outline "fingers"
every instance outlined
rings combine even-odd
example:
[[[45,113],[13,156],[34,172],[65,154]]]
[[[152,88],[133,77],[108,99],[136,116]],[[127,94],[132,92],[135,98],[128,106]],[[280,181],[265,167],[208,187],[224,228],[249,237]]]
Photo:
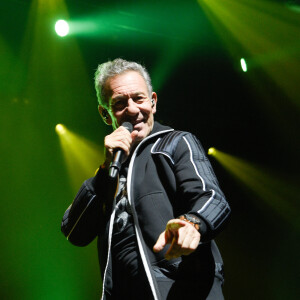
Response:
[[[167,260],[179,257],[183,255],[188,255],[195,251],[199,245],[200,239],[200,234],[192,225],[187,222],[175,219],[168,222],[166,231],[167,230],[172,232],[172,240],[171,245],[166,253],[165,257]]]
[[[136,140],[134,139],[138,136],[138,132],[139,131],[136,130],[132,131],[131,135],[132,141],[133,142]]]
[[[124,151],[127,157],[128,156],[130,152],[131,144],[132,146],[133,139],[130,133],[127,129],[122,126],[120,126],[113,132],[105,137],[104,144],[105,147],[110,156],[112,155],[114,150],[118,148],[124,150]]]
[[[161,233],[156,243],[153,247],[153,251],[155,252],[159,252],[164,248],[167,243],[166,231],[165,233],[165,231]]]
[[[190,249],[192,251],[196,249],[200,241],[200,233],[195,229],[193,225],[189,224],[188,224],[185,226],[180,228],[179,231],[177,244],[184,250],[187,250],[188,253]]]
[[[178,255],[176,254],[178,254],[180,250],[180,246],[178,245],[177,244],[176,240],[174,237],[173,240],[168,250],[165,255],[165,258],[168,260],[172,260],[170,259],[176,258],[182,255],[184,254]]]

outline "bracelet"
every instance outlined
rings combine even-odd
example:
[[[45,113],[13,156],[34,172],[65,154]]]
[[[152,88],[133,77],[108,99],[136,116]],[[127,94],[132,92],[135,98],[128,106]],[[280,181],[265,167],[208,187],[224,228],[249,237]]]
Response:
[[[195,223],[192,221],[187,219],[186,216],[187,215],[180,215],[178,219],[182,220],[189,223],[198,231],[199,231],[200,227],[199,225],[200,221],[199,223]]]

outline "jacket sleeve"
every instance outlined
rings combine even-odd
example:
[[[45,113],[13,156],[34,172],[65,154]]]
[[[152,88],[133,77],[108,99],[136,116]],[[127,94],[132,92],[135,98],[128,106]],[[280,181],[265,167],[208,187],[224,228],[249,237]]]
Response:
[[[187,208],[186,213],[196,214],[201,220],[200,232],[202,237],[200,241],[205,242],[211,240],[223,227],[230,214],[230,208],[223,193],[220,188],[216,177],[209,161],[205,154],[204,150],[196,137],[189,133],[182,137],[177,146],[174,157],[174,167],[177,184],[177,190],[180,195],[180,201],[184,201]]]
[[[85,181],[78,192],[73,202],[69,207],[64,214],[61,226],[61,229],[63,233],[71,243],[77,246],[85,246],[91,242],[99,234],[101,227],[103,230],[104,214],[104,201],[106,194],[108,179],[107,171],[100,169],[96,176]]]

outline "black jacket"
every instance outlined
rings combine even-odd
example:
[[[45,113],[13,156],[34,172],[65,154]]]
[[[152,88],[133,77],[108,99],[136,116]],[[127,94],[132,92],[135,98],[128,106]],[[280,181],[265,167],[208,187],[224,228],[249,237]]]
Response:
[[[189,268],[195,265],[195,258],[197,262],[197,269],[193,268],[191,276],[211,282],[214,276],[219,276],[222,268],[222,260],[213,238],[222,228],[230,213],[230,208],[219,186],[211,166],[199,141],[190,133],[177,131],[156,122],[150,135],[140,142],[131,157],[127,179],[127,187],[128,197],[133,214],[139,249],[155,300],[160,298],[153,273],[153,268],[162,268],[175,267],[183,272],[191,273]],[[62,225],[62,231],[72,244],[79,246],[84,246],[88,244],[97,236],[101,269],[104,277],[103,292],[103,299],[108,299],[112,289],[111,274],[111,265],[107,262],[105,270],[103,264],[107,261],[105,253],[110,247],[111,225],[109,230],[104,230],[114,214],[111,210],[112,197],[108,187],[115,184],[110,181],[106,170],[100,169],[96,176],[84,182],[74,201],[64,214]],[[152,248],[158,237],[165,230],[166,222],[185,213],[192,213],[197,215],[202,219],[201,231],[201,243],[193,254],[179,259],[168,261],[164,259],[165,249],[159,253],[153,253]]]

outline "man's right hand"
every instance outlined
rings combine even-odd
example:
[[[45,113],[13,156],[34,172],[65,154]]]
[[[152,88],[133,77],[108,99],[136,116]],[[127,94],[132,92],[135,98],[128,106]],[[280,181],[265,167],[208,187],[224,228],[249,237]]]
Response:
[[[120,149],[124,150],[124,161],[128,156],[134,144],[135,139],[138,134],[138,130],[135,130],[130,133],[125,127],[121,126],[114,131],[109,135],[106,136],[104,140],[105,152],[105,156],[106,156],[104,164],[106,168],[108,168],[112,159],[114,150],[116,149]]]

